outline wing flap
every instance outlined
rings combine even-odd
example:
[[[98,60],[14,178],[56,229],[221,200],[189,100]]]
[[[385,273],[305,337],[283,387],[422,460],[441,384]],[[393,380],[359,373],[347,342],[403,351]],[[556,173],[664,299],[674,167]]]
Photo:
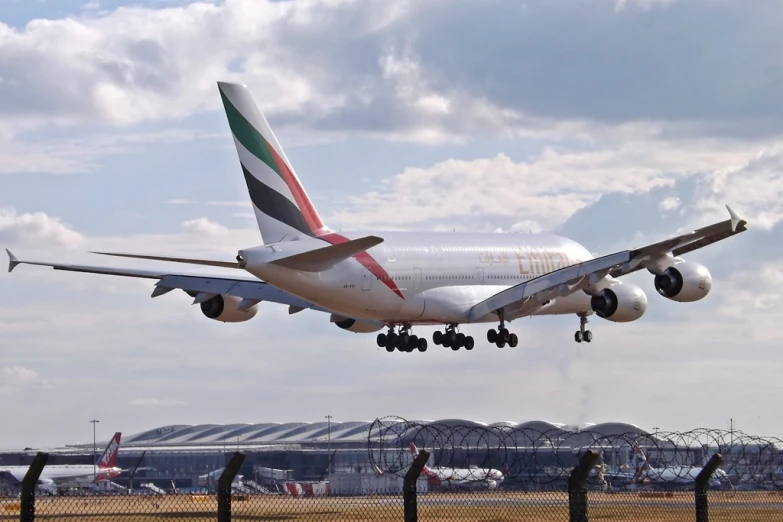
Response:
[[[327,270],[335,265],[383,242],[382,238],[375,236],[368,236],[361,238],[289,256],[272,261],[270,263],[291,269],[309,272],[318,272]]]

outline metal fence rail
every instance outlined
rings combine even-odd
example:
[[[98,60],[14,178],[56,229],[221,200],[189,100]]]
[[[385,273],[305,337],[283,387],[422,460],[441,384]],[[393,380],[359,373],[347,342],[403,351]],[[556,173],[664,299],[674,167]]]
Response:
[[[574,434],[560,430],[533,430],[519,427],[418,423],[389,418],[376,420],[368,435],[367,456],[374,474],[404,477],[401,490],[363,491],[335,494],[328,488],[249,494],[235,480],[246,455],[236,451],[223,471],[214,494],[101,493],[73,496],[45,494],[37,485],[48,455],[39,452],[17,491],[0,485],[0,520],[137,521],[170,520],[190,521],[273,520],[385,521],[506,520],[586,522],[590,520],[696,520],[749,520],[783,521],[783,443],[778,439],[751,437],[737,431],[697,430],[685,433],[659,432],[653,435],[638,431],[603,435],[586,429]]]

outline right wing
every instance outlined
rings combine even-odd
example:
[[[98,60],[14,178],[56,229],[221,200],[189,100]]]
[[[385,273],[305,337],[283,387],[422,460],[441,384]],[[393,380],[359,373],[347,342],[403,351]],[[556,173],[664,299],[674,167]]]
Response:
[[[469,322],[475,322],[490,315],[503,313],[506,319],[518,318],[532,314],[555,298],[567,296],[580,290],[585,290],[607,277],[618,278],[641,269],[653,267],[658,259],[664,259],[668,256],[678,256],[707,246],[747,230],[747,222],[739,217],[731,208],[726,206],[731,218],[657,243],[631,250],[626,250],[589,260],[553,271],[506,289],[477,304],[470,309]]]
[[[22,261],[7,250],[9,257],[9,273],[19,264],[25,264],[50,267],[56,270],[151,279],[158,279],[151,297],[156,297],[178,288],[196,299],[193,304],[198,303],[199,295],[218,294],[230,295],[249,300],[265,301],[288,305],[291,312],[311,309],[326,312],[330,311],[283,291],[256,279],[219,277],[146,270],[66,264],[36,261]]]

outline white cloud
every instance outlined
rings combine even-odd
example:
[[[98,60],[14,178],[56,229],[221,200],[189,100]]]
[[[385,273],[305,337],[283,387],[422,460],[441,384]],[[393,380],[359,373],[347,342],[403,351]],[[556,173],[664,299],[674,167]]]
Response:
[[[28,213],[19,213],[13,208],[0,208],[0,242],[8,246],[36,244],[43,242],[54,242],[59,245],[71,248],[79,247],[84,244],[84,236],[74,230],[68,225],[61,222],[58,218],[50,216],[42,212]]]
[[[186,221],[182,223],[182,230],[188,233],[211,236],[225,236],[228,232],[227,228],[205,217],[195,219]]]
[[[15,394],[27,390],[48,387],[49,383],[40,377],[38,373],[32,370],[22,366],[13,366],[9,367],[5,367],[0,370],[0,396]]]
[[[673,196],[671,196],[666,198],[660,202],[659,207],[662,211],[666,212],[676,210],[680,207],[681,203],[680,198]]]
[[[685,151],[671,151],[671,144],[651,142],[632,142],[617,148],[605,148],[584,152],[569,152],[547,147],[541,153],[524,161],[515,162],[504,154],[470,161],[446,160],[425,168],[409,168],[380,184],[383,189],[347,197],[343,205],[328,218],[329,222],[344,226],[410,226],[424,223],[451,224],[458,218],[478,229],[485,228],[482,220],[501,218],[511,223],[520,223],[516,230],[524,231],[525,227],[550,230],[561,224],[576,211],[597,200],[603,194],[610,192],[646,192],[655,187],[670,186],[678,179],[702,172],[721,172],[729,166],[740,166],[755,154],[757,149],[751,144],[715,150],[712,142],[691,142]]]

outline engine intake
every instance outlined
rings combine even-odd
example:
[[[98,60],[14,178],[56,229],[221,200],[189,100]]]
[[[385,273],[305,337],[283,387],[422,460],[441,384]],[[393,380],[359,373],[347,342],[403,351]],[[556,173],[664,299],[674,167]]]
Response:
[[[704,298],[710,292],[712,284],[711,274],[703,265],[696,263],[683,261],[669,267],[662,273],[655,276],[654,285],[659,294],[671,300],[681,302],[693,302]]]
[[[238,308],[241,301],[238,297],[227,295],[216,295],[200,304],[201,311],[207,317],[211,319],[223,322],[244,322],[256,316],[258,309],[256,304],[245,311]]]
[[[647,300],[646,295],[642,289],[635,285],[627,284],[617,284],[611,287],[603,290],[591,298],[591,307],[599,317],[610,320],[614,322],[629,322],[639,319],[646,312],[647,306]]]

